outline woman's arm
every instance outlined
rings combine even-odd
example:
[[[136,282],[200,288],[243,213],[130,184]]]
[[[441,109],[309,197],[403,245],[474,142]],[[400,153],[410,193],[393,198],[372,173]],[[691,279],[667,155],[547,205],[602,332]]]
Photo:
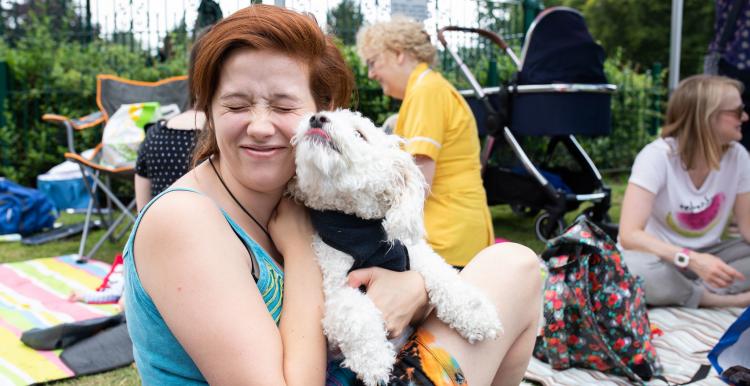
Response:
[[[645,227],[648,219],[652,211],[655,198],[655,194],[633,183],[629,183],[626,188],[621,210],[619,237],[619,241],[623,248],[645,252],[653,254],[667,261],[672,262],[674,255],[682,250],[682,248],[671,244],[660,239],[646,232]]]
[[[187,192],[175,192],[156,203],[145,215],[138,230],[135,243],[135,258],[141,280],[171,330],[210,384],[276,385],[311,384],[294,376],[313,374],[310,379],[322,379],[321,358],[307,359],[325,350],[313,335],[323,335],[320,331],[313,333],[293,328],[306,324],[314,324],[319,330],[319,315],[292,314],[300,319],[296,325],[292,324],[292,333],[301,331],[310,347],[297,348],[302,351],[314,351],[311,355],[289,355],[283,344],[289,341],[288,307],[298,306],[298,283],[306,280],[304,274],[299,272],[301,265],[289,264],[289,287],[285,291],[290,297],[284,301],[283,332],[279,332],[252,278],[248,251],[210,199]]]
[[[649,191],[630,182],[627,186],[621,210],[619,237],[620,242],[623,248],[654,254],[671,264],[676,253],[682,251],[682,247],[664,241],[646,232],[645,226],[654,204],[655,195]],[[690,261],[687,268],[694,272],[710,285],[719,288],[727,287],[735,280],[743,280],[743,275],[714,255],[692,251],[689,253]]]
[[[734,217],[737,222],[739,229],[741,235],[746,242],[750,242],[750,192],[737,194],[734,209]]]
[[[422,155],[415,155],[415,161],[417,165],[422,173],[425,179],[425,197],[429,196],[430,189],[433,181],[436,167],[436,162],[428,156]]]
[[[134,184],[136,203],[138,213],[152,198],[152,193],[151,180],[145,177],[135,174],[134,177]]]
[[[277,248],[284,257],[284,298],[279,329],[282,337],[284,360],[284,375],[288,384],[311,385],[322,385],[325,381],[326,357],[326,341],[322,331],[323,306],[324,302],[322,285],[323,279],[312,248],[313,229],[305,208],[286,198],[282,198],[269,224],[269,230]]]

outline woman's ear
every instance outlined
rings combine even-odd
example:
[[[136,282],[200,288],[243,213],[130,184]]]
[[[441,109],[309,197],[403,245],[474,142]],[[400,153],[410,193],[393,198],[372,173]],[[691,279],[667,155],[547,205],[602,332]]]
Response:
[[[396,59],[398,64],[401,65],[405,62],[406,58],[406,56],[405,52],[401,51],[396,51]]]

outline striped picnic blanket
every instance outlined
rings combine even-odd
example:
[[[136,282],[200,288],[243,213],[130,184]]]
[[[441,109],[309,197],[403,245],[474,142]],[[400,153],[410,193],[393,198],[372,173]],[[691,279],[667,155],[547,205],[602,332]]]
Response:
[[[673,384],[680,384],[689,381],[701,364],[709,364],[707,354],[720,338],[733,321],[737,319],[744,309],[740,308],[706,308],[694,309],[674,307],[650,308],[648,312],[651,324],[665,332],[662,336],[655,337],[653,341],[660,362],[663,367],[663,375]],[[533,357],[524,378],[538,382],[545,386],[572,385],[616,386],[632,385],[627,379],[591,370],[579,369],[569,369],[562,371],[554,370],[547,364]],[[690,384],[697,386],[726,386],[713,368],[706,379]],[[646,383],[650,385],[666,385],[661,381],[656,380]]]
[[[89,290],[97,288],[109,270],[109,264],[92,260],[84,264],[75,263],[76,255],[69,255],[60,257],[39,259],[0,265],[0,385],[23,385],[71,377],[75,374],[61,362],[59,355],[62,350],[46,351],[37,351],[29,348],[22,343],[19,338],[24,331],[37,327],[43,328],[59,324],[115,314],[119,311],[117,305],[91,305],[70,302],[66,300],[72,289]]]

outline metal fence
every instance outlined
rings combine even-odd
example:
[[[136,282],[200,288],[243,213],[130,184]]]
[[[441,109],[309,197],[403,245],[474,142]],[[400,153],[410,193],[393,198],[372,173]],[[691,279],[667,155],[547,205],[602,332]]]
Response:
[[[29,18],[29,10],[45,12],[58,17],[60,13],[70,13],[69,28],[63,29],[63,38],[86,43],[98,39],[102,39],[155,54],[164,49],[165,40],[171,31],[185,32],[191,35],[195,32],[196,27],[230,14],[253,3],[274,3],[274,0],[221,0],[216,1],[182,0],[52,0],[45,1],[25,0],[0,0],[0,24],[0,35],[12,45],[20,36],[14,32]],[[440,27],[451,24],[468,26],[499,27],[498,31],[506,35],[518,37],[523,33],[523,17],[520,0],[424,0],[425,22],[426,30],[432,34]],[[345,7],[345,3],[353,4],[353,10],[360,14],[364,23],[387,19],[391,16],[393,0],[281,0],[288,8],[312,13],[324,28],[339,35],[353,35],[360,26],[358,22],[350,19],[338,20],[330,17],[338,7]]]

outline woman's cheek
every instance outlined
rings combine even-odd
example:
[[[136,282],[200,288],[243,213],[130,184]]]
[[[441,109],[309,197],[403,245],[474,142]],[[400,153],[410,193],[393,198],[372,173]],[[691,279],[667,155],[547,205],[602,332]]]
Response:
[[[293,137],[299,124],[302,120],[304,116],[295,115],[291,115],[282,119],[282,125],[281,125],[284,136],[290,139]]]

